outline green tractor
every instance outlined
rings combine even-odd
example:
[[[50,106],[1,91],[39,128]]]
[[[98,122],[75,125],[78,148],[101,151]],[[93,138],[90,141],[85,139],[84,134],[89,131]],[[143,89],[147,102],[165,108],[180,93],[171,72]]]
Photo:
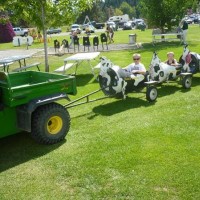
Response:
[[[0,138],[15,134],[24,131],[30,132],[32,137],[38,142],[44,144],[54,144],[64,139],[68,132],[70,127],[70,117],[67,109],[63,106],[55,102],[56,101],[62,99],[68,99],[68,94],[76,95],[76,86],[75,77],[57,74],[33,71],[24,71],[26,72],[14,73],[10,73],[0,72],[0,125],[1,129],[0,134]]]

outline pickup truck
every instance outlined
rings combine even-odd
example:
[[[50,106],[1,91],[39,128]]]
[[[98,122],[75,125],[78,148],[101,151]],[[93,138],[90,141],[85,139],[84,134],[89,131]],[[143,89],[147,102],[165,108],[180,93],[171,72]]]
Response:
[[[61,28],[50,28],[47,30],[47,34],[54,34],[58,33],[58,34],[62,32]]]
[[[26,36],[24,37],[28,36],[28,29],[24,29],[19,27],[17,27],[13,28],[14,31],[16,36]]]

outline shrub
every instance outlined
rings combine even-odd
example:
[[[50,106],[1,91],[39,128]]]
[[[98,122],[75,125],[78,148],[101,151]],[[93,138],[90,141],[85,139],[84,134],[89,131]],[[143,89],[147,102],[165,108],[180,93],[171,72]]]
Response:
[[[6,16],[1,16],[0,19],[0,43],[5,43],[10,42],[12,41],[14,36],[15,36],[15,34],[12,27],[11,23],[9,22],[9,18],[5,17]]]

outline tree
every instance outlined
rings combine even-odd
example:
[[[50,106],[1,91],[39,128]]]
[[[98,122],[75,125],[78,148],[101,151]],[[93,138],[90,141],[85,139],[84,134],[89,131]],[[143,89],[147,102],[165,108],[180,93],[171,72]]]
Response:
[[[8,1],[3,0],[5,1],[4,6],[7,10],[9,10],[11,14],[10,18],[12,22],[16,22],[22,19],[27,22],[28,22],[34,26],[39,27],[37,28],[42,29],[42,5],[44,5],[46,13],[46,19],[45,23],[46,27],[59,26],[73,22],[79,15],[79,14],[92,5],[93,0],[39,0],[6,0]]]
[[[170,31],[175,20],[176,22],[177,26],[181,18],[185,15],[186,9],[188,6],[188,2],[190,1],[184,0],[140,0],[140,5],[139,5],[142,15],[147,19],[149,26],[156,27],[160,28],[163,33],[166,26]]]
[[[136,16],[135,7],[131,7],[127,2],[123,2],[120,6],[119,8],[124,14],[128,14],[130,18],[135,17]]]
[[[8,17],[4,15],[0,15],[0,43],[5,43],[10,42],[12,41],[14,36],[15,36],[15,34],[13,30],[13,29]]]
[[[90,7],[93,0],[27,0],[1,0],[2,2],[1,7],[11,13],[11,17],[13,21],[21,19],[23,19],[28,22],[29,22],[34,25],[38,28],[43,30],[44,41],[45,57],[45,71],[49,71],[48,61],[47,56],[47,52],[46,31],[47,27],[54,26],[59,26],[63,24],[65,22],[66,24],[70,22],[76,18],[80,12],[84,11],[86,8]]]
[[[106,16],[103,10],[102,9],[103,3],[100,1],[95,1],[91,7],[87,9],[79,15],[77,19],[76,20],[77,23],[81,24],[83,23],[86,16],[89,16],[89,18],[91,21],[102,22],[107,21]]]
[[[129,4],[131,7],[132,5],[132,7],[137,5],[139,1],[140,0],[106,0],[104,1],[105,7],[110,7],[111,6],[115,8],[119,8],[122,3],[125,2]]]
[[[114,9],[111,5],[109,8],[108,6],[105,10],[106,15],[106,19],[108,19],[113,16],[114,16]]]
[[[124,14],[123,13],[120,9],[116,8],[115,11],[114,15],[116,16],[120,16]]]

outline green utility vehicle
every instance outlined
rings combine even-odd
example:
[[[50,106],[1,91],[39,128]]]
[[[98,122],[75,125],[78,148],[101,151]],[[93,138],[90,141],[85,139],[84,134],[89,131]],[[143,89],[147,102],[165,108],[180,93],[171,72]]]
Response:
[[[68,76],[57,74],[33,71],[26,71],[19,73],[10,73],[0,72],[0,128],[1,126],[0,137],[1,138],[23,131],[30,132],[32,136],[37,142],[45,144],[51,144],[56,143],[64,139],[70,128],[70,117],[66,108],[54,101],[65,98],[69,100],[68,94],[76,95],[76,84],[74,76]]]

